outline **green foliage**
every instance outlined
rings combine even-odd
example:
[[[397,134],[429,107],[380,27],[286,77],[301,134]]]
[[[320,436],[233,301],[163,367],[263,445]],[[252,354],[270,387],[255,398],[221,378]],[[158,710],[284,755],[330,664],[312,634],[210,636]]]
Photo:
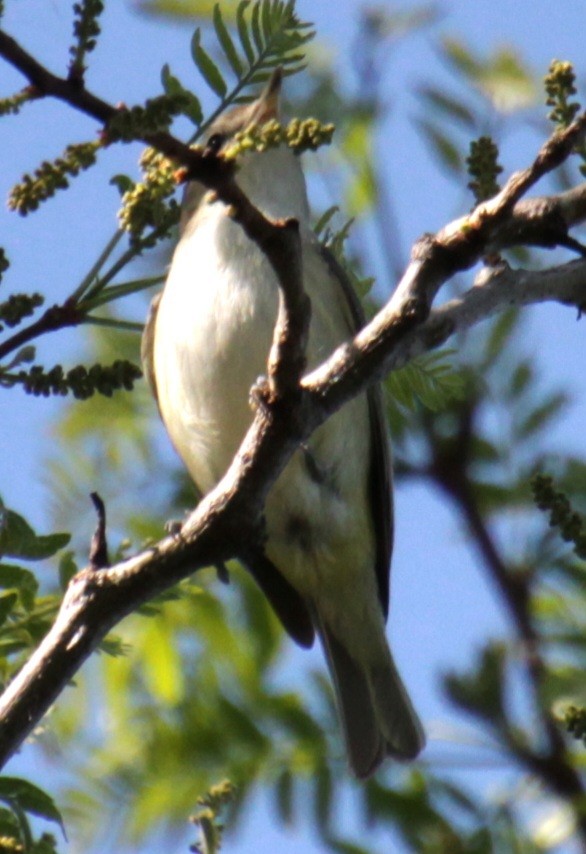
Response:
[[[0,565],[0,655],[0,681],[4,685],[23,662],[49,628],[55,616],[58,605],[58,596],[38,596],[38,582],[32,571],[18,563],[6,562],[6,558],[21,561],[40,561],[52,557],[69,542],[70,536],[64,532],[41,536],[37,535],[23,517],[0,503],[0,555],[3,561]]]
[[[488,98],[496,109],[503,112],[510,112],[531,105],[534,101],[537,93],[534,79],[522,62],[517,52],[507,47],[497,49],[488,58],[483,58],[455,39],[449,38],[443,41],[443,57],[450,65],[472,82],[484,97]]]
[[[22,852],[22,854],[54,854],[56,850],[56,840],[51,834],[43,833],[39,838],[35,838],[28,815],[57,823],[64,832],[62,818],[53,801],[45,792],[27,781],[13,777],[0,777],[0,802],[6,804],[6,808],[0,807],[0,852]]]
[[[200,100],[172,74],[168,65],[163,68],[162,80],[165,91],[170,96],[183,95],[185,99],[184,112],[198,127],[193,139],[200,138],[217,116],[232,104],[251,101],[255,96],[246,90],[265,81],[276,67],[282,67],[285,75],[297,74],[304,66],[304,48],[314,36],[311,25],[297,17],[294,2],[279,0],[240,0],[231,19],[234,27],[227,22],[220,3],[214,5],[213,26],[219,48],[236,80],[230,87],[222,70],[202,44],[202,33],[199,28],[194,33],[191,44],[193,61],[203,80],[221,102],[204,122]]]
[[[0,555],[21,558],[28,560],[41,560],[52,556],[69,542],[69,534],[56,534],[45,536],[37,536],[22,516],[4,506],[0,500]]]
[[[338,205],[334,205],[325,211],[315,224],[314,229],[316,235],[324,247],[330,251],[341,266],[348,277],[355,291],[361,299],[365,298],[374,284],[374,277],[361,277],[353,264],[349,261],[346,251],[346,243],[350,235],[355,218],[350,218],[338,228],[334,228],[333,221],[339,211]]]
[[[34,176],[24,175],[21,183],[14,186],[9,196],[8,207],[24,216],[37,209],[42,202],[54,196],[58,190],[66,189],[69,185],[68,177],[77,176],[81,171],[86,170],[96,162],[97,151],[103,145],[101,141],[90,142],[68,145],[63,155],[52,162],[44,161],[39,168],[35,170]]]
[[[490,137],[484,136],[470,142],[470,154],[466,161],[469,174],[473,180],[467,185],[472,191],[477,203],[487,200],[497,194],[500,189],[496,178],[503,170],[498,161],[498,148]]]
[[[197,18],[208,20],[211,16],[217,0],[137,0],[141,11],[155,15],[168,17],[173,20],[182,19],[187,19],[190,24]],[[234,18],[238,0],[223,0],[224,15],[230,15],[230,20]]]
[[[580,110],[580,103],[571,100],[572,96],[576,94],[575,77],[573,65],[566,61],[553,60],[550,66],[549,71],[544,80],[545,89],[547,96],[546,105],[553,108],[547,116],[552,122],[562,128],[568,127],[574,119]]]
[[[581,104],[577,101],[572,100],[573,96],[577,94],[576,81],[573,65],[566,61],[553,60],[547,74],[544,79],[545,90],[547,95],[546,105],[552,108],[547,117],[559,128],[567,128],[581,110]],[[582,141],[576,145],[575,150],[582,161],[580,168],[581,175],[586,175],[586,144]]]
[[[536,505],[540,510],[549,511],[550,515],[549,526],[558,528],[564,541],[573,543],[575,553],[579,558],[586,559],[586,533],[584,529],[584,521],[581,515],[574,510],[566,494],[555,490],[553,478],[542,474],[534,477],[532,483],[533,492]]]
[[[575,739],[583,741],[586,745],[586,708],[578,708],[574,706],[571,706],[565,710],[564,722],[568,732],[572,734]]]
[[[410,410],[414,410],[417,402],[435,412],[439,411],[447,406],[450,401],[462,399],[466,393],[466,386],[463,374],[455,370],[446,359],[453,354],[453,350],[440,350],[413,359],[409,364],[391,373],[385,382],[389,403],[398,404]]]
[[[108,122],[104,137],[108,144],[115,142],[129,142],[146,138],[160,131],[167,131],[174,117],[184,111],[188,100],[181,91],[177,93],[161,95],[147,100],[144,105],[136,105],[130,108],[124,107],[119,108],[116,113]]]
[[[10,114],[15,114],[19,113],[23,105],[39,97],[38,92],[32,87],[25,87],[24,89],[8,97],[0,99],[0,117]]]
[[[418,91],[421,108],[415,124],[441,166],[450,177],[460,180],[469,160],[471,137],[487,137],[487,127],[498,126],[499,114],[508,115],[530,106],[535,100],[538,93],[537,83],[518,55],[507,48],[498,49],[486,57],[479,55],[456,39],[444,39],[440,47],[440,56],[457,77],[454,86],[443,89],[435,85],[421,85]],[[494,178],[501,171],[491,153],[487,151],[489,160],[486,166],[489,173],[495,169]],[[474,105],[474,94],[480,95],[480,108]],[[478,159],[475,151],[473,159]],[[487,180],[488,188],[492,183]]]
[[[69,69],[69,79],[81,79],[85,70],[84,63],[86,55],[95,48],[100,31],[99,18],[104,9],[103,0],[83,0],[72,5],[75,15],[73,29],[76,42],[70,49],[71,61]]]
[[[487,645],[483,650],[476,668],[468,676],[461,676],[451,675],[445,678],[444,683],[451,699],[465,711],[476,715],[492,728],[504,729],[506,723],[505,708],[505,650],[501,645]]]
[[[200,835],[200,842],[193,845],[190,849],[195,854],[216,854],[220,851],[223,827],[219,817],[225,808],[234,798],[234,788],[230,781],[224,781],[210,788],[206,794],[198,798],[198,811],[189,820],[199,827]]]

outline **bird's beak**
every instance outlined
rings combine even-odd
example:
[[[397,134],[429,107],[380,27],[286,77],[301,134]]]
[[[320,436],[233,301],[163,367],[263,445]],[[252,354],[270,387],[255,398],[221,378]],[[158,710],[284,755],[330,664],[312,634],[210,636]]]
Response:
[[[253,105],[252,121],[256,124],[261,125],[272,119],[277,119],[279,116],[281,88],[283,74],[281,67],[277,67],[273,72],[264,89]]]

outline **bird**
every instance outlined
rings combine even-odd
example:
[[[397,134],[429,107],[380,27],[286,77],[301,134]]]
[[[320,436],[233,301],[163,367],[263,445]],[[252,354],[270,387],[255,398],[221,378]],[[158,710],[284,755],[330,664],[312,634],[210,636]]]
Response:
[[[387,756],[406,762],[416,757],[424,746],[425,734],[396,666],[386,638],[393,525],[392,483],[389,444],[381,389],[376,385],[343,406],[296,451],[268,493],[264,510],[266,536],[265,547],[246,557],[245,564],[291,637],[302,647],[309,647],[318,635],[331,676],[350,769],[359,780],[371,776]],[[143,365],[168,434],[201,496],[211,491],[227,470],[253,419],[249,391],[266,369],[278,308],[278,280],[265,255],[230,216],[228,207],[198,181],[190,181],[185,189],[177,244],[163,290],[154,299],[143,336]],[[238,155],[236,181],[252,203],[270,220],[297,219],[301,236],[303,285],[312,303],[307,352],[308,367],[315,367],[365,324],[361,305],[340,262],[317,239],[311,227],[306,185],[300,158],[285,145]],[[277,68],[255,101],[228,109],[212,123],[202,144],[208,152],[221,155],[239,131],[280,117],[282,71]]]

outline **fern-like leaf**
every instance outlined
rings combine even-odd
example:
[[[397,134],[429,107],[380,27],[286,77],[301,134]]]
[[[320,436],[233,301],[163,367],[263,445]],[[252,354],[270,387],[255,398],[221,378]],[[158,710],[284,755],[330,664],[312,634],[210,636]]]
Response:
[[[244,93],[248,87],[265,81],[276,66],[281,65],[285,75],[295,74],[304,68],[305,55],[302,49],[315,35],[312,25],[299,19],[296,13],[294,0],[256,0],[251,4],[250,0],[241,0],[236,11],[236,26],[233,36],[222,14],[220,4],[216,4],[213,16],[214,31],[220,48],[237,80],[230,91],[221,71],[201,45],[201,37],[198,30],[194,38],[194,60],[199,71],[212,90],[222,98],[222,102],[210,120],[232,103],[242,103],[252,100],[254,95]]]
[[[255,54],[250,40],[247,23],[245,16],[246,11],[250,4],[250,0],[242,0],[238,7],[236,14],[237,27],[241,45],[246,57],[249,66],[253,64],[255,59]]]
[[[201,75],[209,86],[219,97],[223,99],[227,92],[227,85],[218,67],[206,51],[201,44],[201,30],[198,28],[195,32],[192,39],[192,57]]]
[[[284,74],[290,76],[305,68],[305,55],[303,48],[314,36],[312,25],[299,19],[295,12],[295,0],[240,0],[234,15],[235,26],[229,26],[221,11],[221,4],[215,4],[213,15],[214,32],[219,48],[218,55],[224,59],[237,80],[232,87],[228,85],[222,69],[212,57],[214,51],[203,47],[201,28],[195,31],[191,44],[192,57],[202,79],[221,101],[209,117],[203,122],[200,100],[171,73],[168,64],[163,67],[161,77],[165,93],[170,96],[183,95],[186,106],[183,112],[196,124],[197,130],[190,142],[196,142],[225,109],[234,104],[250,102],[257,95],[246,92],[249,87],[266,81],[275,67],[282,66]]]
[[[410,410],[414,409],[418,401],[431,411],[440,411],[448,400],[461,398],[465,392],[463,376],[452,368],[448,360],[453,351],[447,350],[440,351],[421,356],[389,375],[386,381],[386,389],[392,401]]]
[[[243,74],[243,65],[234,42],[231,37],[222,16],[220,5],[216,4],[213,14],[213,22],[215,31],[219,42],[226,58],[236,76],[239,77]]]
[[[203,120],[203,113],[200,101],[193,93],[185,89],[177,77],[171,73],[169,65],[165,64],[161,71],[161,81],[166,95],[171,96],[184,95],[186,105],[183,111],[185,115],[193,121],[195,125],[199,127]]]

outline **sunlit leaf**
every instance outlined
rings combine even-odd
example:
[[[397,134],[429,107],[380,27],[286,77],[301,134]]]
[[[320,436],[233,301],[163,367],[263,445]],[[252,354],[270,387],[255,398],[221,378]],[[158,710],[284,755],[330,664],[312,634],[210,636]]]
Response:
[[[469,79],[492,103],[496,109],[506,113],[529,106],[535,102],[538,90],[534,78],[523,65],[518,52],[507,47],[496,49],[493,54],[486,59],[474,55],[471,50],[455,39],[449,38],[444,40],[443,48],[444,56],[450,64]]]
[[[227,86],[218,67],[211,58],[201,44],[201,32],[198,28],[194,33],[191,44],[192,54],[195,63],[202,76],[213,91],[222,99],[227,93]]]
[[[33,815],[55,822],[62,828],[63,824],[61,815],[52,798],[38,787],[23,779],[12,777],[0,777],[0,800],[10,804],[15,803],[24,811]]]
[[[476,132],[476,119],[473,111],[466,106],[461,100],[448,94],[448,93],[433,86],[422,86],[419,91],[419,96],[426,102],[426,106],[434,109],[443,115],[451,121],[456,120],[472,132]]]
[[[417,123],[420,131],[428,143],[432,151],[436,156],[441,164],[449,171],[458,174],[461,172],[463,159],[458,146],[438,125],[426,120],[418,120]]]
[[[213,21],[216,33],[225,55],[232,69],[237,76],[242,74],[243,66],[234,43],[224,22],[220,5],[216,4],[214,7],[213,17]]]
[[[70,542],[70,534],[60,533],[42,536],[37,536],[25,519],[14,511],[0,505],[0,554],[28,560],[41,560],[52,556]]]

